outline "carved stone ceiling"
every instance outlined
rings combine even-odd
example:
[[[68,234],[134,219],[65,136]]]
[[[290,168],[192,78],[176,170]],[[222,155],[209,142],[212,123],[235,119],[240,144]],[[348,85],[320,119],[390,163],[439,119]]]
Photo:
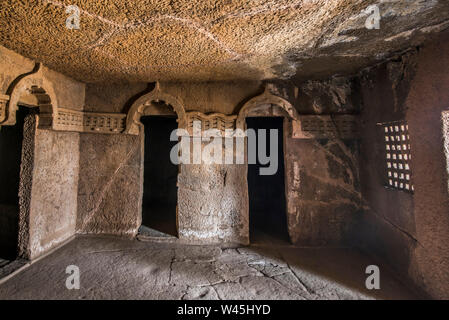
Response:
[[[51,68],[85,82],[118,81],[193,81],[288,78],[313,78],[324,77],[337,73],[348,73],[382,60],[395,53],[419,44],[431,34],[445,30],[449,25],[449,0],[255,0],[118,0],[114,1],[92,0],[0,0],[0,44],[25,56],[41,62]],[[380,29],[369,30],[365,26],[365,22],[370,14],[363,11],[372,4],[377,4],[381,14]],[[80,30],[69,30],[65,24],[69,14],[65,12],[68,5],[77,5],[81,11]]]

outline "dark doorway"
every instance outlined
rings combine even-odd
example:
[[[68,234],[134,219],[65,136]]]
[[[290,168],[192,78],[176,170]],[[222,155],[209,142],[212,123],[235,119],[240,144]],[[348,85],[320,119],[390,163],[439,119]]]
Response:
[[[19,107],[16,116],[16,124],[13,126],[2,126],[0,129],[0,258],[11,260],[15,259],[17,255],[18,234],[19,224],[19,195],[20,173],[22,150],[23,134],[25,117],[28,113],[28,108],[23,107]]]
[[[142,219],[142,225],[160,232],[174,236],[177,236],[176,208],[177,206],[177,186],[178,166],[172,163],[170,159],[170,151],[177,143],[177,141],[170,141],[170,134],[178,127],[176,117],[156,116],[145,116],[140,119],[145,128],[144,171],[144,185]]]
[[[259,138],[257,132],[260,129],[266,129],[266,145],[267,155],[270,151],[270,129],[278,129],[278,152],[277,156],[278,164],[278,169],[274,175],[260,175],[259,169],[269,165],[262,165],[257,156],[257,163],[248,165],[249,214],[250,230],[250,238],[251,242],[289,242],[286,214],[286,204],[285,193],[284,170],[283,133],[283,117],[248,117],[246,121],[248,129],[253,129],[256,131],[257,143],[257,153],[259,150]]]

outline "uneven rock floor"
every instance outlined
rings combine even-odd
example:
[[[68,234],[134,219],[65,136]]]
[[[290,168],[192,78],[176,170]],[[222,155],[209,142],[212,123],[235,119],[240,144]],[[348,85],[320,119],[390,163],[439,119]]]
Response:
[[[376,261],[353,249],[339,248],[302,248],[286,245],[267,246],[263,245],[235,248],[221,248],[217,246],[190,246],[173,243],[161,243],[101,237],[79,237],[60,249],[33,264],[0,285],[0,299],[374,299],[408,299],[417,297],[407,289],[384,267]],[[365,289],[365,267],[371,264],[379,265],[381,274],[381,290],[370,290]],[[68,265],[77,265],[80,270],[80,290],[68,290],[65,285],[68,276],[65,272]]]
[[[28,261],[19,259],[14,261],[10,261],[6,260],[0,258],[0,283],[1,283],[3,279],[11,274],[15,271],[19,269],[27,263],[27,262]]]
[[[0,258],[0,268],[4,266],[10,262],[10,261]]]

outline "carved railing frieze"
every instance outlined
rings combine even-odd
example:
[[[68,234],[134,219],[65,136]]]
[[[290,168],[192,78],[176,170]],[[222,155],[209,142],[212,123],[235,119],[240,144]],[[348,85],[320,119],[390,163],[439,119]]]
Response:
[[[78,111],[67,109],[59,108],[56,118],[54,120],[53,129],[59,131],[91,132],[96,133],[107,133],[111,134],[123,132],[125,129],[126,115],[117,113],[95,113]]]
[[[90,113],[86,113],[84,117],[84,132],[90,132],[94,131],[102,133],[120,133],[125,130],[126,118],[126,114],[106,114]]]
[[[352,139],[358,137],[358,132],[357,117],[353,115],[301,115],[298,120],[292,121],[292,137],[299,139],[324,139],[331,138]]]
[[[236,115],[227,115],[220,113],[205,114],[200,112],[193,111],[186,114],[187,121],[187,125],[186,130],[188,131],[189,135],[193,135],[193,127],[195,122],[199,122],[201,125],[201,129],[202,131],[214,129],[220,131],[223,135],[226,130],[235,130],[237,117]]]
[[[51,129],[59,131],[66,131],[100,133],[114,134],[121,133],[137,135],[140,131],[140,117],[147,114],[152,107],[158,107],[157,103],[163,103],[171,108],[170,112],[177,114],[178,127],[185,130],[189,135],[193,135],[194,123],[199,121],[202,131],[213,129],[217,130],[224,136],[229,136],[229,130],[246,129],[246,117],[257,115],[260,110],[261,117],[266,114],[266,106],[276,106],[281,111],[280,115],[287,117],[291,122],[291,137],[301,139],[324,139],[331,138],[350,139],[357,138],[358,132],[357,117],[352,115],[299,115],[295,108],[285,99],[272,93],[272,87],[268,84],[263,93],[247,101],[240,110],[238,114],[228,115],[217,113],[206,114],[198,111],[185,112],[182,101],[175,97],[162,91],[158,82],[153,91],[141,97],[132,105],[128,114],[87,112],[61,108],[57,104],[56,98],[52,86],[44,80],[39,71],[21,79],[15,87],[11,95],[0,94],[0,125],[14,125],[17,106],[21,94],[27,90],[37,98],[39,110],[39,127],[45,129]],[[151,104],[155,102],[155,106]]]

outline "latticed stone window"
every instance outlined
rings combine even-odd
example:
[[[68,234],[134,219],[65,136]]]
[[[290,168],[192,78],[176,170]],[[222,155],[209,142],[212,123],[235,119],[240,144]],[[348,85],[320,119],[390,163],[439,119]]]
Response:
[[[403,121],[398,121],[379,124],[383,130],[385,146],[386,170],[386,176],[385,178],[387,187],[409,192],[413,192],[414,188],[412,180],[412,175],[410,163],[411,162],[410,141],[408,129],[408,126],[405,120]]]

